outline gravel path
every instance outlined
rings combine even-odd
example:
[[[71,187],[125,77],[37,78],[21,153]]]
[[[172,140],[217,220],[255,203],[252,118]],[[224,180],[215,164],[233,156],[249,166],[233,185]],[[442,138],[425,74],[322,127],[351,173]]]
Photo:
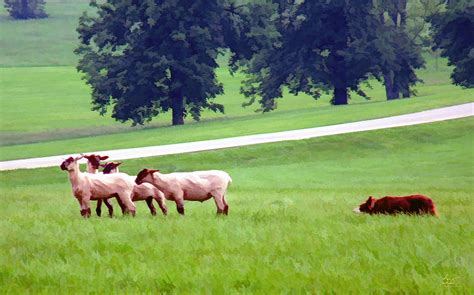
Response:
[[[303,129],[271,133],[243,136],[219,139],[166,145],[104,151],[97,151],[83,152],[86,154],[94,153],[104,155],[108,155],[110,160],[122,160],[165,155],[186,153],[227,148],[274,142],[305,139],[339,134],[406,126],[442,121],[467,117],[474,115],[474,102],[460,105],[436,109],[415,113],[396,116],[335,125]],[[6,161],[0,162],[0,170],[28,169],[57,166],[66,158],[71,155],[58,155],[47,157],[35,158]]]

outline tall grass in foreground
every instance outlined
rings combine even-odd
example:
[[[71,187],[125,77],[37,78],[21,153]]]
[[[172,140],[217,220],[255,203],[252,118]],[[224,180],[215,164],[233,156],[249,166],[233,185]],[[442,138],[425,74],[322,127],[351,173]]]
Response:
[[[170,216],[151,217],[145,205],[139,204],[137,217],[93,218],[86,220],[80,217],[78,204],[72,197],[66,174],[58,168],[0,172],[0,215],[0,292],[29,293],[49,292],[74,293],[135,292],[192,293],[370,293],[470,293],[474,287],[472,242],[474,207],[472,198],[474,174],[473,136],[474,118],[417,126],[335,136],[310,140],[253,146],[243,148],[125,161],[122,170],[134,175],[141,167],[155,167],[164,172],[209,169],[225,169],[234,179],[229,194],[230,216],[216,217],[213,201],[202,203],[186,202],[186,217],[179,217],[172,202],[168,202]],[[437,204],[441,217],[355,215],[350,211],[369,195],[407,194],[422,193],[432,197]]]

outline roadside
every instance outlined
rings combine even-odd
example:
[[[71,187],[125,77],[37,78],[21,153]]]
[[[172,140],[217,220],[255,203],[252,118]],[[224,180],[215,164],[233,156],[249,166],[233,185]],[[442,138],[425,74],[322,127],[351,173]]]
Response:
[[[185,153],[236,147],[274,142],[305,139],[339,134],[407,126],[449,120],[467,117],[474,115],[474,102],[460,105],[435,109],[421,112],[370,120],[328,126],[287,131],[235,137],[157,146],[100,151],[85,151],[82,153],[94,153],[104,155],[108,155],[110,160],[122,160]],[[58,165],[62,160],[71,155],[58,155],[56,156],[25,159],[0,162],[0,171],[20,169],[31,169],[45,167],[50,167]]]

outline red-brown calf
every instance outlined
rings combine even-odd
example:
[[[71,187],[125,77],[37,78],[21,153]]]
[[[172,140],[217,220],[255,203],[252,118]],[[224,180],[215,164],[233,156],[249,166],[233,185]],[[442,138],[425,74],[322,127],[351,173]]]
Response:
[[[376,199],[370,196],[365,203],[354,209],[354,212],[358,213],[381,214],[396,214],[400,213],[409,214],[428,214],[438,216],[435,204],[429,197],[421,195],[409,195],[411,196],[395,197],[388,196],[378,199]]]

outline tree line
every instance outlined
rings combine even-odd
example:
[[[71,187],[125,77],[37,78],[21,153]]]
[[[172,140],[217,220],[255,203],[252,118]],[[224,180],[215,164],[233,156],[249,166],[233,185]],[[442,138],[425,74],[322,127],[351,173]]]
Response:
[[[470,0],[447,1],[433,0],[362,0],[358,1],[340,0],[256,0],[252,1],[232,0],[109,0],[102,3],[91,1],[95,14],[84,13],[80,19],[78,29],[80,45],[74,52],[80,56],[77,68],[92,89],[93,109],[104,115],[112,104],[112,117],[121,122],[131,121],[135,124],[143,124],[161,113],[172,111],[172,125],[184,124],[184,118],[189,115],[198,121],[203,108],[224,113],[224,106],[216,103],[212,100],[224,92],[223,85],[216,79],[217,57],[225,51],[230,51],[229,66],[231,72],[241,71],[246,75],[240,88],[247,100],[243,105],[259,104],[262,112],[273,111],[286,88],[293,94],[305,93],[317,99],[324,93],[331,92],[333,105],[347,104],[352,91],[367,98],[360,85],[372,77],[384,83],[388,100],[414,95],[413,86],[420,81],[415,71],[424,66],[422,51],[424,47],[438,48],[455,68],[452,77],[454,83],[466,87],[474,86],[474,6]],[[410,15],[409,5],[419,5],[418,14]]]

